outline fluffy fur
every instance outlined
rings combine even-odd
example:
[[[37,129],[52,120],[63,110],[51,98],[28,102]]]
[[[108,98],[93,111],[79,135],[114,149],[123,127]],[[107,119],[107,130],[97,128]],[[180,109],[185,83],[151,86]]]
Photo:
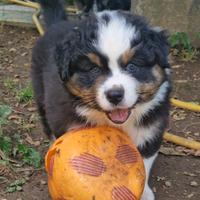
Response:
[[[169,95],[171,90],[170,75],[170,67],[167,60],[168,52],[168,46],[167,39],[164,32],[150,27],[142,17],[133,15],[119,11],[105,11],[92,15],[85,19],[80,21],[66,21],[66,16],[61,2],[56,0],[39,0],[44,10],[45,19],[48,29],[44,36],[39,39],[33,50],[32,65],[31,72],[37,105],[44,127],[44,132],[49,136],[55,135],[57,138],[70,129],[82,126],[108,125],[120,128],[130,135],[143,157],[148,175],[154,160],[160,147],[164,131],[168,123],[169,107]],[[142,200],[153,200],[154,196],[147,183]]]

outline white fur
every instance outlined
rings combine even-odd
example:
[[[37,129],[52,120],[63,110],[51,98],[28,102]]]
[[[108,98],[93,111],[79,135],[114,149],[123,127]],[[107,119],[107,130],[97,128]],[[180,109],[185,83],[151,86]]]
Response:
[[[120,56],[127,50],[131,48],[131,42],[135,37],[136,39],[138,34],[136,31],[134,26],[127,24],[125,18],[119,15],[117,11],[105,11],[97,14],[98,22],[98,43],[94,44],[99,51],[103,54],[107,56],[109,60],[109,67],[112,68],[118,67],[118,66],[117,62]],[[105,14],[107,14],[110,18],[109,24],[105,24],[101,17]]]
[[[138,121],[142,118],[140,117],[149,111],[149,110],[153,110],[155,107],[156,106],[160,105],[160,102],[164,100],[165,97],[169,87],[170,87],[170,85],[168,81],[165,81],[160,87],[156,93],[154,97],[151,101],[141,104],[136,105],[134,112],[135,113],[135,117]]]
[[[170,68],[166,68],[165,71],[168,76],[172,75],[171,74],[171,69]]]
[[[103,110],[109,111],[114,109],[113,105],[110,103],[106,97],[106,92],[111,89],[117,86],[118,87],[122,87],[124,90],[124,97],[122,101],[118,106],[118,108],[129,108],[133,106],[136,102],[138,98],[137,89],[138,82],[133,78],[128,75],[121,73],[123,72],[118,72],[117,70],[113,69],[112,71],[113,75],[106,80],[98,89],[97,94],[97,100],[98,104],[102,107]]]
[[[135,114],[132,114],[132,115],[127,122],[121,127],[124,132],[128,133],[128,134],[131,138],[133,142],[134,142],[136,146],[142,146],[144,145],[146,141],[150,141],[151,140],[156,136],[157,130],[159,128],[157,123],[155,123],[150,126],[143,128],[145,127],[137,127],[139,126],[135,125],[134,118],[132,116]]]
[[[157,154],[155,154],[155,155],[147,159],[142,160],[144,161],[144,162],[146,174],[146,178],[144,191],[142,197],[142,199],[140,200],[154,200],[155,198],[155,197],[152,190],[150,188],[148,184],[149,178],[149,177],[151,170],[153,164],[157,156]]]

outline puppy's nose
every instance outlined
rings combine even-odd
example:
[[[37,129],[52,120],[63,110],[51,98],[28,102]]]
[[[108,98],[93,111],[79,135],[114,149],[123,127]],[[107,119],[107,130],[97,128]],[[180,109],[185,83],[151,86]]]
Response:
[[[109,102],[115,105],[119,104],[122,100],[124,97],[124,89],[122,88],[114,88],[116,89],[111,89],[106,92],[106,96]]]

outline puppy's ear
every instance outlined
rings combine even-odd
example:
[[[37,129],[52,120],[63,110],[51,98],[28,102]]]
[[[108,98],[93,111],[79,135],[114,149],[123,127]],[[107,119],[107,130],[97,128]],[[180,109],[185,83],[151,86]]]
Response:
[[[69,67],[70,61],[68,57],[66,56],[65,55],[65,50],[62,45],[57,45],[55,55],[56,64],[58,68],[58,72],[62,81],[66,82],[69,78],[70,77],[69,72]]]
[[[169,68],[170,66],[168,59],[170,47],[169,40],[168,42],[169,36],[169,32],[166,30],[162,30],[158,33],[159,35],[161,44],[160,49],[159,53],[158,51],[157,53],[158,57],[160,57],[159,61],[161,66],[165,68]]]
[[[158,27],[151,29],[148,35],[148,36],[150,39],[151,45],[151,49],[153,49],[155,53],[157,61],[160,66],[164,68],[169,67],[168,59],[169,51],[169,44],[168,39],[169,35],[167,31],[162,29]]]
[[[81,34],[78,30],[74,29],[66,38],[56,45],[55,54],[55,56],[56,64],[58,68],[58,72],[62,81],[67,81],[73,74],[73,72],[70,66],[71,62],[71,59],[72,61],[74,57],[76,57],[79,51],[78,49],[81,49]]]

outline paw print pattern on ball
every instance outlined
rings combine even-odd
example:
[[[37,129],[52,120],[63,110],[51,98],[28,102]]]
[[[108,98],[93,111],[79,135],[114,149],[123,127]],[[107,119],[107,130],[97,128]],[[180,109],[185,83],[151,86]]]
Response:
[[[112,199],[115,200],[136,200],[136,198],[132,192],[125,186],[122,186],[118,187],[114,187],[114,189],[112,191]]]
[[[138,153],[132,148],[128,145],[122,145],[124,146],[119,146],[117,150],[116,157],[122,164],[133,164],[137,162],[137,155]]]
[[[78,173],[83,174],[89,175],[92,176],[99,176],[104,172],[106,171],[106,167],[104,163],[101,158],[98,157],[88,153],[84,153],[79,156],[74,157],[71,161],[71,164],[72,166]]]

